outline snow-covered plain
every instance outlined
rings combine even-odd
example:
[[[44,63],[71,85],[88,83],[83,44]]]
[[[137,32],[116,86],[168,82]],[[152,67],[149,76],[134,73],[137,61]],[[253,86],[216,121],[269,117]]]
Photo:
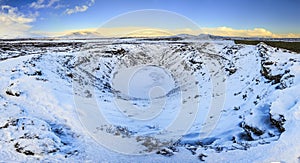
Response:
[[[11,161],[80,162],[195,162],[199,161],[216,162],[300,162],[300,55],[289,51],[268,46],[262,43],[255,46],[249,45],[237,45],[230,41],[216,40],[207,41],[203,40],[115,39],[98,39],[93,40],[63,40],[49,41],[45,40],[17,41],[0,41],[0,161]],[[132,149],[142,153],[141,155],[133,155],[123,154],[128,148],[118,150],[118,144],[111,148],[114,142],[100,142],[96,132],[88,132],[85,121],[91,122],[87,126],[111,136],[121,138],[129,142],[133,140]],[[90,99],[94,99],[101,113],[111,125],[98,126],[92,122],[99,122],[94,117],[99,116],[81,112],[86,108],[77,108],[83,106],[88,107]],[[170,133],[174,135],[184,133],[178,140],[168,140],[168,136],[161,136],[168,126],[175,123],[178,117],[183,117]],[[133,78],[126,79],[129,75],[125,70],[140,65],[145,66],[138,70]],[[130,104],[142,109],[131,110]],[[212,70],[208,65],[215,65],[216,70]],[[221,97],[217,104],[214,97]],[[222,82],[212,82],[219,78]],[[87,105],[79,105],[81,101]],[[162,106],[162,110],[154,110]],[[148,99],[147,91],[151,92]]]

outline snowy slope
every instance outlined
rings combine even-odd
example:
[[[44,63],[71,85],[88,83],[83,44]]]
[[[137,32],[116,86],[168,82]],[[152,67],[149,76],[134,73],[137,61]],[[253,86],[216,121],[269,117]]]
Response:
[[[0,42],[0,161],[8,161],[95,162],[138,162],[142,161],[191,162],[202,160],[209,162],[268,162],[273,161],[298,162],[300,155],[300,100],[300,55],[289,51],[271,47],[262,43],[255,46],[247,45],[237,45],[230,41],[203,41],[191,40],[169,41],[124,39],[120,40],[96,40],[24,41]],[[135,144],[120,147],[115,143],[113,151],[107,148],[115,142],[96,143],[102,138],[96,135],[102,134],[122,139]],[[87,109],[101,106],[101,113],[106,118],[110,125],[97,126],[95,115],[83,111],[81,105]],[[148,65],[137,71],[129,86],[126,77],[130,76],[127,70],[140,65]],[[143,155],[127,155],[116,152],[130,150],[143,153]],[[88,132],[84,125],[86,121],[91,128],[99,130],[97,134]],[[183,118],[172,131],[169,125],[176,122],[177,117]],[[148,97],[148,91],[155,86],[160,88],[155,90]],[[139,107],[142,111],[131,110],[131,105]],[[214,105],[215,98],[220,98],[220,104]],[[153,108],[154,112],[147,112],[148,107]],[[96,101],[94,106],[91,100]],[[79,104],[78,100],[84,104]]]
[[[76,32],[71,32],[71,33],[58,37],[61,39],[84,39],[99,38],[103,38],[103,37],[100,33],[96,32],[83,31],[80,31]]]

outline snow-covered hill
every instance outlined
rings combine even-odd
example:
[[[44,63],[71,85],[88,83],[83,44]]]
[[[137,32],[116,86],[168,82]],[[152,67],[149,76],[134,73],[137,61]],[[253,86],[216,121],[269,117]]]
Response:
[[[85,161],[98,162],[138,162],[142,161],[187,162],[201,161],[214,162],[269,162],[273,161],[298,162],[300,158],[300,54],[272,47],[262,43],[255,46],[235,44],[231,41],[175,40],[116,39],[101,40],[11,41],[0,41],[0,161],[12,161],[81,162]],[[125,150],[119,144],[112,141],[98,142],[105,140],[101,134],[107,135],[113,140],[132,142],[131,146],[125,143]],[[144,155],[125,155],[114,151],[124,152],[140,152]],[[110,125],[98,121],[99,113],[103,115]],[[132,110],[132,106],[137,106],[140,110]]]
[[[63,36],[59,37],[61,39],[85,39],[98,38],[102,38],[105,36],[103,36],[99,33],[98,32],[82,31],[78,31],[76,32],[72,32]]]

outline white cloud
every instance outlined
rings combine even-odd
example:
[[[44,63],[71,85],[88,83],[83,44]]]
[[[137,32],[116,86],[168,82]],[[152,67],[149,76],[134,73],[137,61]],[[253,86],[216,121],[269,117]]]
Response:
[[[84,5],[82,6],[76,6],[72,9],[66,9],[65,14],[69,15],[80,12],[85,12],[88,8],[88,6]]]
[[[83,12],[87,11],[89,7],[93,6],[95,4],[95,0],[91,0],[89,1],[88,1],[86,5],[78,6],[74,6],[76,7],[69,9],[71,8],[66,9],[64,13],[68,15],[74,14],[76,13]]]
[[[38,1],[31,3],[30,7],[33,8],[37,9],[46,8],[52,7],[55,3],[59,2],[61,0],[50,0],[47,2],[44,0],[38,0]]]
[[[88,6],[90,6],[90,7],[94,5],[95,4],[95,0],[91,0],[88,2]]]
[[[28,30],[32,28],[31,27],[30,23],[34,22],[37,15],[27,16],[19,12],[17,8],[6,5],[2,5],[4,6],[0,6],[0,38],[9,38],[24,37],[28,37]]]

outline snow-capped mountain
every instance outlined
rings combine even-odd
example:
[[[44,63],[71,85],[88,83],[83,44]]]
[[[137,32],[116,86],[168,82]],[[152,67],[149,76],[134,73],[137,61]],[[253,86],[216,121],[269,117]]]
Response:
[[[236,44],[232,41],[214,40],[209,36],[198,36],[203,39],[159,40],[130,39],[72,40],[58,40],[4,41],[0,42],[0,156],[2,161],[15,161],[80,162],[87,161],[106,162],[161,161],[168,162],[181,161],[192,162],[200,160],[210,162],[256,162],[269,162],[274,161],[295,162],[299,161],[300,151],[299,145],[300,123],[300,54],[263,44],[251,45]],[[101,134],[108,135],[110,139],[134,143],[123,149],[121,145],[112,141],[101,142]],[[74,33],[74,36],[93,36],[93,33]],[[100,113],[104,116],[109,124],[99,122]],[[121,154],[131,151],[143,153],[141,155],[131,155]],[[140,108],[132,111],[132,106]],[[180,123],[175,123],[178,118]]]
[[[96,32],[86,31],[76,31],[78,32],[73,32],[69,34],[59,37],[59,38],[66,39],[82,39],[97,38],[103,38],[103,37],[100,33]]]

